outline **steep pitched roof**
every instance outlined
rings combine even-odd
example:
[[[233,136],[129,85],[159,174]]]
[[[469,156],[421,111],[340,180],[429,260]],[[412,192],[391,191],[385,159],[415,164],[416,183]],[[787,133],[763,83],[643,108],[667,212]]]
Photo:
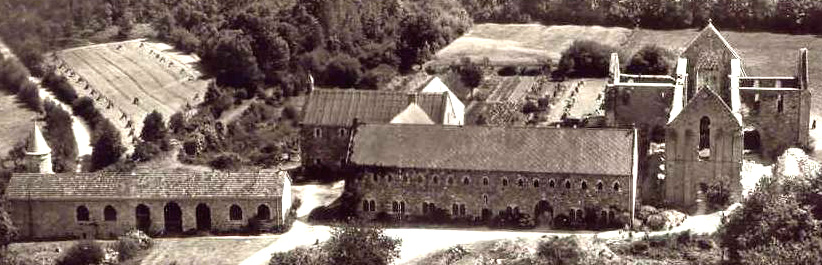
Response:
[[[370,166],[383,166],[407,168],[426,168],[464,170],[478,170],[514,172],[567,173],[613,175],[628,175],[632,173],[634,134],[633,129],[584,129],[468,126],[461,127],[437,125],[407,125],[373,124],[358,127],[354,137],[351,162],[357,165]]]
[[[34,124],[32,133],[30,137],[28,145],[26,148],[26,153],[32,155],[36,155],[47,154],[51,152],[51,150],[46,141],[40,129],[36,122]]]
[[[701,38],[707,37],[708,34],[712,35],[716,37],[723,43],[727,50],[731,52],[735,59],[742,59],[735,50],[719,31],[712,23],[708,23],[708,25],[696,36],[692,40],[687,43],[685,50],[686,50],[692,46],[694,42]]]
[[[411,103],[399,114],[392,119],[389,123],[396,124],[427,124],[431,125],[435,124],[429,116],[416,103]]]
[[[10,180],[6,192],[8,200],[26,200],[30,199],[49,200],[93,199],[176,199],[199,198],[267,198],[281,196],[283,192],[283,186],[287,176],[280,172],[263,172],[259,173],[150,173],[142,174],[116,173],[111,174],[101,173],[73,173],[48,175],[42,174],[14,174]]]
[[[723,113],[732,119],[734,119],[739,126],[742,126],[741,114],[733,112],[730,108],[713,89],[706,87],[707,88],[700,89],[694,96],[683,108],[676,116],[670,119],[667,126],[671,126],[680,121],[683,116],[696,112],[703,111],[696,106],[702,102],[707,102],[710,104],[715,104],[719,106]]]
[[[350,125],[355,118],[360,122],[369,123],[389,123],[396,115],[405,110],[409,102],[407,94],[402,92],[384,91],[377,91],[317,89],[312,92],[304,109],[304,117],[302,123],[312,125],[338,125],[345,126]],[[435,123],[442,124],[448,98],[445,92],[440,93],[420,93],[417,97],[417,103]]]
[[[435,76],[428,83],[422,90],[421,92],[426,93],[438,93],[447,92],[452,107],[455,114],[459,117],[464,117],[465,106],[455,93],[451,91],[448,87],[440,78]]]

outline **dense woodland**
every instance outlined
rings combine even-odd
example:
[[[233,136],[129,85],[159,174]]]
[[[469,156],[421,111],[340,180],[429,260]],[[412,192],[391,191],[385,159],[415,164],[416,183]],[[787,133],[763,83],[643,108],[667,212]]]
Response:
[[[545,24],[572,24],[635,27],[662,29],[697,28],[703,27],[709,19],[719,26],[726,29],[751,30],[797,33],[822,33],[822,2],[811,0],[681,0],[677,1],[665,0],[629,0],[619,1],[597,0],[479,0],[459,0],[471,15],[475,22],[517,23],[530,22],[537,22]]]

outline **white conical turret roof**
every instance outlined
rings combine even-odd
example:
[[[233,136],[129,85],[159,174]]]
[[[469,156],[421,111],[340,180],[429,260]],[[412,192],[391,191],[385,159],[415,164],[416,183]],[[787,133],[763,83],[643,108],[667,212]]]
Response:
[[[410,103],[405,109],[394,117],[390,122],[392,124],[436,124],[421,107],[415,103]]]
[[[38,155],[47,154],[51,152],[51,150],[42,134],[42,133],[35,121],[34,126],[28,145],[26,149],[26,153],[30,155]]]

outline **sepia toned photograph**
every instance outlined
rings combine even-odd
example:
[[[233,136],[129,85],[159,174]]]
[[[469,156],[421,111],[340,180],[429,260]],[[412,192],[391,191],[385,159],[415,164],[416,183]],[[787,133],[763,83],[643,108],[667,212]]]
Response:
[[[0,265],[702,265],[822,265],[822,147],[817,151],[822,115],[822,45],[822,1],[812,0],[0,0]]]

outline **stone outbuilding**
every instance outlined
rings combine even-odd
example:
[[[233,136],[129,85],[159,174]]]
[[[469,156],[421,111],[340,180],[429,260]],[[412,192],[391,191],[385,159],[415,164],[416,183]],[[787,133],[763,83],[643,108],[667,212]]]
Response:
[[[314,89],[309,96],[303,110],[304,115],[301,124],[301,156],[303,165],[310,168],[319,168],[340,169],[348,151],[352,128],[357,124],[378,124],[401,123],[461,125],[464,118],[464,105],[451,93],[441,86],[436,86],[429,92],[409,93],[393,91],[375,91],[328,89]]]
[[[262,227],[271,229],[284,225],[292,204],[291,179],[285,171],[273,172],[241,173],[118,173],[13,174],[6,191],[6,196],[10,204],[9,213],[19,230],[20,238],[27,240],[63,238],[113,238],[132,229],[139,229],[152,234],[176,234],[192,231],[230,232],[239,231],[248,226],[251,220]]]
[[[471,221],[484,221],[505,213],[526,213],[542,226],[550,227],[558,216],[572,223],[590,222],[615,223],[615,218],[634,217],[637,168],[636,132],[632,129],[593,129],[420,125],[386,124],[365,124],[357,127],[353,134],[351,154],[348,163],[355,173],[348,187],[362,200],[357,205],[358,215],[372,219],[383,213],[398,219],[422,217],[444,211],[450,218]]]

